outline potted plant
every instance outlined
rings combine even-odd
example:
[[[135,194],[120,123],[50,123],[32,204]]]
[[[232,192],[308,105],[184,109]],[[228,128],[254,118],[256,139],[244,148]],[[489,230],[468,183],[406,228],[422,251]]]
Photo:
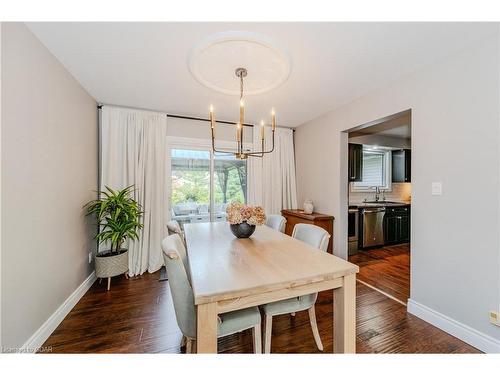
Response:
[[[108,187],[103,191],[100,192],[100,198],[89,202],[84,206],[87,215],[95,215],[99,229],[95,237],[99,243],[109,243],[110,249],[96,254],[95,261],[96,276],[99,278],[108,278],[108,289],[109,291],[111,277],[128,273],[128,250],[122,247],[123,243],[128,239],[134,240],[139,238],[139,232],[143,225],[139,222],[142,215],[141,207],[131,196],[134,187],[130,186],[121,190],[114,190]]]
[[[263,208],[260,206],[250,206],[235,202],[232,202],[226,209],[227,217],[232,233],[238,238],[248,238],[253,234],[257,225],[264,225],[266,218]]]

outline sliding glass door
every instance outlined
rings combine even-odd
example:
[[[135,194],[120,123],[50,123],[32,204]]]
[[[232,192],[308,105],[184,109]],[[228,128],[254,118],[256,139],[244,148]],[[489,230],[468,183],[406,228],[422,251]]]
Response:
[[[210,149],[204,148],[173,147],[170,151],[170,176],[171,182],[170,197],[171,217],[182,225],[186,223],[190,223],[226,220],[226,206],[233,201],[246,203],[247,189],[247,166],[245,160],[240,160],[229,154],[214,154]]]

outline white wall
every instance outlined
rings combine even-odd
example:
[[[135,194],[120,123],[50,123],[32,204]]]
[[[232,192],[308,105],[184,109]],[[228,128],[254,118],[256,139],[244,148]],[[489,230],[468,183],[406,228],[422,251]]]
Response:
[[[211,138],[210,123],[205,121],[201,121],[175,118],[169,117],[167,123],[168,123],[167,132],[168,136],[192,138],[198,138],[210,140]],[[216,123],[216,141],[236,141],[236,130],[235,125]],[[244,142],[252,142],[252,127],[244,127]]]
[[[2,109],[1,171],[2,237],[1,241],[2,345],[9,348],[19,348],[31,337],[92,272],[92,266],[88,264],[88,252],[94,247],[90,225],[85,219],[82,207],[85,202],[94,198],[97,184],[97,118],[96,103],[24,25],[19,23],[2,23],[2,83],[1,87]]]
[[[488,323],[488,311],[500,307],[499,248],[500,167],[499,128],[499,35],[493,35],[488,39],[400,80],[385,88],[362,97],[298,128],[295,135],[299,201],[310,198],[314,201],[318,211],[333,214],[335,218],[335,252],[344,256],[347,252],[347,134],[342,132],[356,126],[406,110],[412,109],[412,188],[411,299],[490,338],[500,340],[500,328]],[[443,196],[431,196],[432,181],[443,182]],[[485,199],[477,198],[478,188]]]

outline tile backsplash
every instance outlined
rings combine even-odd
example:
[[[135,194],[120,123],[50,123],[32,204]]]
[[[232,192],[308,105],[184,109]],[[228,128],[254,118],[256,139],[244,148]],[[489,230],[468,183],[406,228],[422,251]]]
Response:
[[[385,199],[389,201],[408,202],[411,200],[411,183],[392,183],[392,191],[385,191]],[[375,192],[351,192],[349,188],[349,203],[358,203],[363,202],[365,198],[368,200],[374,200]],[[384,195],[382,192],[380,195],[380,199],[382,199]]]

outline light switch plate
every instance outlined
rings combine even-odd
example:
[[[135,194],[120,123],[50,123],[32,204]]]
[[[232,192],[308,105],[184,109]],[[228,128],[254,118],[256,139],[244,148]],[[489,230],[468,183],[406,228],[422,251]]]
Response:
[[[442,195],[442,183],[440,182],[432,182],[431,189],[432,195]]]
[[[491,323],[495,325],[500,326],[500,316],[499,312],[494,311],[490,311],[489,315],[490,317],[490,323]]]

